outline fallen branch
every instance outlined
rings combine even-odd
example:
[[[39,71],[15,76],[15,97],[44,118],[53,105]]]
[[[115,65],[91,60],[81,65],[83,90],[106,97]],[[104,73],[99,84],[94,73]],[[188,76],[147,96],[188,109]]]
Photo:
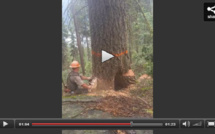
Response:
[[[145,104],[150,105],[147,101],[137,96],[137,98],[144,102]]]

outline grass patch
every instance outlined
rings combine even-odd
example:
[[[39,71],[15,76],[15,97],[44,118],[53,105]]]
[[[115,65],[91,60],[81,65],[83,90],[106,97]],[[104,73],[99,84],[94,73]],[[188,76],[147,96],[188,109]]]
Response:
[[[94,96],[83,95],[81,94],[79,95],[74,95],[66,96],[62,96],[63,99],[69,99],[67,98],[72,99],[81,99],[94,98]]]
[[[153,110],[151,109],[146,109],[146,113],[153,114]]]
[[[76,99],[78,97],[76,96],[70,95],[72,96],[64,96],[61,98],[66,99],[71,98],[72,99]]]

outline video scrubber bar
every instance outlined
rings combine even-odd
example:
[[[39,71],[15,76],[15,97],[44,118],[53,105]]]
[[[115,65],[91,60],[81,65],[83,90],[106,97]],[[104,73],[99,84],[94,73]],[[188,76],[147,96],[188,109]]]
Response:
[[[152,119],[63,119],[57,118],[59,119],[0,119],[0,128],[15,128],[19,129],[26,128],[32,129],[30,128],[46,128],[73,129],[117,129],[142,129],[173,128],[204,128],[215,128],[215,119],[184,119],[158,119],[160,118]]]
[[[89,128],[130,128],[128,129],[135,128],[179,128],[179,120],[164,120],[144,119],[145,120],[137,119],[132,119],[134,120],[128,119],[95,119],[93,120],[87,119],[42,119],[15,119],[14,122],[14,128],[19,128],[17,129],[24,128],[60,128],[64,129],[65,127],[66,129]],[[4,120],[4,122],[9,122],[8,120]]]

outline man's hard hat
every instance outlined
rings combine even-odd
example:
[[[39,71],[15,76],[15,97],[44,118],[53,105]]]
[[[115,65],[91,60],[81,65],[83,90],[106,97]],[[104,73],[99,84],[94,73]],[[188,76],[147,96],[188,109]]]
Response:
[[[76,68],[80,67],[80,63],[79,65],[78,61],[73,61],[70,66],[70,68]]]

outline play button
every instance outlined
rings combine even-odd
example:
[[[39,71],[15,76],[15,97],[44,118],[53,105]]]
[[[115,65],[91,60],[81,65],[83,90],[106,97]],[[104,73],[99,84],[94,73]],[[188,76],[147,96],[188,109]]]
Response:
[[[104,62],[114,57],[115,56],[103,50],[102,51],[102,62]]]
[[[5,127],[9,124],[7,122],[3,121],[3,127]]]
[[[14,128],[14,120],[0,120],[0,128]]]

